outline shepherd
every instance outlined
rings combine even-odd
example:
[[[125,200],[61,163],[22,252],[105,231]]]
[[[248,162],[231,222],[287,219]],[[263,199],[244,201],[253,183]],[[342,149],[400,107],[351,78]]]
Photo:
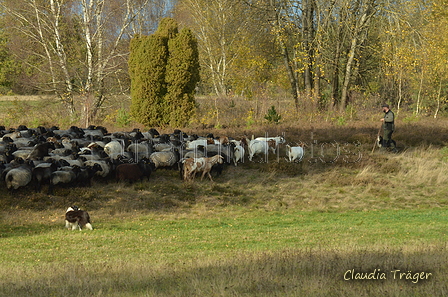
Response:
[[[382,109],[384,113],[384,117],[379,121],[383,122],[383,133],[382,142],[379,143],[382,147],[386,149],[390,148],[390,151],[395,153],[399,151],[397,150],[396,146],[396,142],[392,139],[392,135],[395,129],[394,121],[395,117],[394,114],[391,109],[390,109],[388,104],[382,104]]]

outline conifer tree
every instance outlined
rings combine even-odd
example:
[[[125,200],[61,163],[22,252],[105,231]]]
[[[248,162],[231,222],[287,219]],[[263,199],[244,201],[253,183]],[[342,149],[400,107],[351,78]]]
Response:
[[[158,30],[152,35],[135,37],[131,42],[129,64],[131,83],[131,94],[132,100],[131,113],[135,120],[147,126],[183,126],[187,124],[194,112],[195,105],[194,96],[194,91],[199,78],[199,60],[196,40],[189,29],[182,29],[179,34],[177,22],[170,18],[165,18],[160,22]]]
[[[135,38],[131,41],[131,52],[129,60],[129,65],[131,81],[131,96],[132,100],[131,107],[131,114],[137,122],[139,122],[146,126],[159,126],[164,124],[163,99],[166,93],[165,72],[168,54],[167,45],[167,38],[157,34],[149,36],[142,36]]]
[[[169,55],[166,71],[167,93],[165,100],[169,107],[169,124],[172,126],[184,126],[191,118],[193,114],[195,106],[194,94],[196,85],[199,80],[199,60],[197,42],[191,31],[184,27],[179,34],[174,38],[170,39],[168,43]]]

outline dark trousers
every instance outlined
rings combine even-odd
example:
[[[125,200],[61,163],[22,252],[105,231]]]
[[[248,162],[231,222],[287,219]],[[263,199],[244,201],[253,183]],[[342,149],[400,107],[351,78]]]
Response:
[[[385,128],[383,136],[383,142],[382,146],[384,147],[388,147],[395,148],[395,143],[396,142],[392,141],[391,135],[392,137],[393,130],[386,130]]]

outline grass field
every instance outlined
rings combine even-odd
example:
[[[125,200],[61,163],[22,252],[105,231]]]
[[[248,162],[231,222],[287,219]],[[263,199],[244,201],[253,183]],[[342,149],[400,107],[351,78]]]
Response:
[[[95,180],[91,188],[58,188],[52,196],[25,189],[13,194],[0,190],[0,296],[446,296],[448,292],[448,215],[448,179],[447,120],[426,120],[415,122],[399,122],[396,136],[400,149],[398,155],[371,151],[377,128],[364,120],[343,125],[303,123],[299,128],[289,125],[253,128],[240,131],[215,130],[214,133],[261,133],[268,129],[270,135],[284,131],[289,141],[310,141],[311,131],[318,142],[314,157],[307,147],[305,160],[298,164],[287,163],[283,158],[270,158],[269,163],[247,162],[237,167],[229,166],[212,184],[209,180],[182,183],[176,171],[158,170],[147,181],[131,184]],[[92,218],[93,231],[71,232],[64,229],[64,211],[72,203],[88,210]],[[335,140],[341,145],[342,155],[333,163]],[[349,148],[361,154],[349,155],[344,144],[357,142],[362,145]],[[324,144],[325,156],[318,158]]]
[[[323,296],[376,295],[387,290],[391,295],[414,296],[422,295],[441,296],[448,289],[446,244],[448,219],[444,209],[428,210],[392,210],[338,213],[287,211],[266,211],[254,210],[245,212],[224,210],[219,212],[163,214],[127,214],[111,216],[97,213],[93,232],[68,232],[61,229],[60,214],[51,214],[32,223],[2,226],[0,283],[0,295],[5,296],[94,296],[103,294],[107,296],[239,296],[243,295],[266,296],[300,296],[307,294]],[[387,273],[387,280],[351,280],[346,271],[373,272],[376,268]],[[391,271],[418,273],[424,272],[433,274],[427,279],[394,279]]]

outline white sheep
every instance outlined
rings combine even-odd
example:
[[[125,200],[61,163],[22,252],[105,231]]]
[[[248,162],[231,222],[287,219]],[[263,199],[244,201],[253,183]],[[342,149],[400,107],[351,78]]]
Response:
[[[0,142],[1,140],[2,142],[4,137],[8,137],[15,141],[17,138],[21,138],[22,137],[21,132],[17,131],[9,133],[8,133],[4,135],[0,138]]]
[[[171,167],[177,163],[180,159],[180,155],[178,149],[173,149],[169,150],[171,151],[154,152],[150,155],[149,159],[155,164],[156,169],[162,167]]]
[[[22,147],[22,148],[13,152],[12,155],[16,158],[20,158],[24,159],[24,160],[28,158],[29,154],[32,152],[33,148],[31,147]]]
[[[104,147],[104,151],[108,156],[112,158],[117,155],[122,154],[123,154],[124,150],[124,148],[123,144],[116,140],[115,140],[108,142]]]
[[[21,187],[24,187],[30,183],[32,179],[32,168],[34,167],[32,162],[28,162],[28,163],[22,165],[16,168],[14,168],[8,171],[5,177],[5,181],[7,189],[12,189],[16,190]]]
[[[197,150],[189,150],[187,151],[183,151],[183,154],[184,152],[183,158],[187,159],[190,158],[195,158],[204,157],[205,155],[203,151]]]
[[[69,166],[63,166],[58,169],[51,174],[50,183],[52,186],[60,184],[67,184],[75,180],[76,178],[76,174],[73,170],[73,167]]]
[[[158,152],[165,151],[170,149],[173,148],[173,144],[169,143],[155,143],[153,146],[154,150]]]
[[[79,167],[64,166],[62,167],[61,167],[57,170],[51,173],[49,185],[48,190],[48,194],[52,196],[53,192],[54,186],[59,185],[67,185],[71,184],[75,181],[77,177],[77,173],[78,173],[80,169]]]
[[[140,160],[144,157],[149,158],[149,157],[153,151],[152,145],[148,142],[143,142],[139,143],[132,143],[125,149],[129,152],[133,154],[135,160],[139,161]]]

